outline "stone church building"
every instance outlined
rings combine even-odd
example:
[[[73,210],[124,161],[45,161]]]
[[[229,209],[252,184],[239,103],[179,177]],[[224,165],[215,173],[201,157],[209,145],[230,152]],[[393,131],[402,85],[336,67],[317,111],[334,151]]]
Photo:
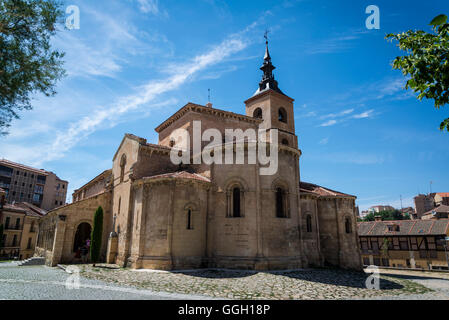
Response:
[[[104,172],[73,193],[73,203],[51,211],[41,221],[36,255],[45,256],[49,265],[77,262],[76,251],[89,239],[95,210],[101,205],[105,209],[102,256],[105,261],[133,268],[166,269],[185,269],[210,267],[264,270],[293,269],[317,266],[332,266],[357,269],[361,268],[356,222],[355,197],[323,187],[301,181],[299,162],[301,155],[295,130],[294,101],[280,90],[273,74],[274,67],[267,47],[262,67],[263,77],[255,94],[245,101],[245,115],[214,108],[211,104],[203,105],[188,103],[155,129],[159,136],[158,144],[149,144],[145,139],[129,134],[125,135],[112,160],[112,168]],[[274,146],[278,153],[278,169],[275,175],[260,175],[260,164],[172,164],[170,153],[177,143],[171,134],[180,127],[193,134],[193,121],[201,121],[202,128],[217,128],[224,137],[222,145],[247,146],[248,141],[241,142],[226,138],[225,129],[264,129],[269,133],[275,129],[279,132],[279,144]]]

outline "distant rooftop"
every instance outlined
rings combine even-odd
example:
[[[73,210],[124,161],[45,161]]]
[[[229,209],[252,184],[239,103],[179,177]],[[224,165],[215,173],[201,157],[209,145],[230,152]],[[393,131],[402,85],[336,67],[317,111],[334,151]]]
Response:
[[[39,169],[28,166],[18,163],[5,159],[0,159],[0,164],[10,166],[24,170],[32,171],[38,173],[38,174],[47,175],[49,174],[49,172],[43,169]]]

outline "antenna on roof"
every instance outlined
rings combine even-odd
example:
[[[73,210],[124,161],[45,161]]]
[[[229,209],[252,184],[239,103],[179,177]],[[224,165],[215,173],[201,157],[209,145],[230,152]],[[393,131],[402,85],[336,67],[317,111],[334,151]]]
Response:
[[[430,195],[432,192],[432,187],[433,181],[430,181]]]
[[[210,101],[210,93],[211,91],[209,87],[208,92],[208,104],[207,102],[206,107],[208,107],[212,108],[212,103]]]

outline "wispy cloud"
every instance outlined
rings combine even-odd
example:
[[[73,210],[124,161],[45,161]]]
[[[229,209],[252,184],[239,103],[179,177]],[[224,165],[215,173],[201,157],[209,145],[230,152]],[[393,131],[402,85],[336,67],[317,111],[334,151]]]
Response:
[[[88,115],[81,118],[77,121],[70,123],[67,129],[57,131],[54,140],[47,146],[42,149],[35,155],[37,159],[33,163],[35,164],[58,159],[64,156],[66,152],[72,148],[85,138],[94,132],[100,129],[114,127],[121,117],[131,112],[136,111],[143,106],[148,110],[154,109],[155,100],[163,94],[176,89],[191,79],[201,71],[219,63],[234,54],[243,51],[251,42],[251,37],[246,34],[258,25],[258,23],[254,23],[243,31],[232,35],[228,37],[220,43],[208,49],[207,52],[198,55],[192,59],[183,63],[172,65],[170,74],[165,78],[158,80],[153,80],[135,89],[135,93],[124,97],[120,97],[111,105],[94,108]]]
[[[321,120],[329,118],[334,118],[341,117],[345,116],[354,112],[354,109],[346,109],[348,110],[344,110],[338,113],[333,113],[321,116],[320,118]]]
[[[325,138],[321,139],[319,143],[320,145],[324,145],[328,144],[329,140],[329,138]]]
[[[166,17],[168,17],[168,12],[165,10],[161,10],[159,6],[159,1],[157,0],[137,0],[138,4],[139,4],[139,8],[141,12],[156,15],[162,15]]]
[[[368,33],[364,30],[355,30],[349,32],[338,34],[332,37],[316,42],[308,44],[305,52],[310,55],[319,54],[324,54],[340,52],[345,51],[355,46],[355,40],[359,39],[362,35]]]
[[[357,119],[363,119],[372,117],[374,113],[374,110],[372,109],[370,110],[369,110],[365,112],[358,114],[352,116],[352,118]]]
[[[332,126],[336,124],[337,124],[337,120],[330,120],[326,122],[321,124],[320,126],[323,127],[327,127]]]

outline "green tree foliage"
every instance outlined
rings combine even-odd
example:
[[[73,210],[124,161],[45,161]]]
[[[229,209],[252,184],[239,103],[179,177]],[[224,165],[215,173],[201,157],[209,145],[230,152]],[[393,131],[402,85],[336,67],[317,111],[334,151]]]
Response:
[[[389,34],[385,37],[391,41],[396,40],[400,49],[406,51],[407,55],[396,58],[393,63],[393,69],[402,70],[403,75],[411,77],[406,84],[405,89],[411,89],[418,93],[418,99],[433,99],[436,108],[439,108],[449,103],[449,25],[446,15],[439,15],[433,19],[430,25],[433,26],[433,33],[429,33],[420,30],[416,31],[409,30],[409,31],[397,34]],[[441,122],[440,129],[449,131],[449,118]]]
[[[103,210],[101,206],[99,206],[95,213],[93,227],[91,235],[91,243],[90,250],[91,262],[92,260],[94,267],[96,262],[98,262],[100,256],[100,252],[102,243],[103,221]]]
[[[61,8],[61,4],[55,0],[0,0],[0,135],[6,134],[12,120],[19,118],[18,111],[32,109],[31,100],[31,94],[39,92],[47,96],[54,96],[56,82],[64,76],[65,72],[62,66],[64,53],[51,49],[50,38],[56,34],[56,26],[64,16],[64,12]]]
[[[410,216],[408,214],[402,215],[402,213],[398,210],[385,210],[387,211],[382,211],[378,213],[371,213],[365,216],[363,219],[364,222],[373,221],[375,221],[375,216],[380,215],[383,221],[404,220],[410,220]]]

